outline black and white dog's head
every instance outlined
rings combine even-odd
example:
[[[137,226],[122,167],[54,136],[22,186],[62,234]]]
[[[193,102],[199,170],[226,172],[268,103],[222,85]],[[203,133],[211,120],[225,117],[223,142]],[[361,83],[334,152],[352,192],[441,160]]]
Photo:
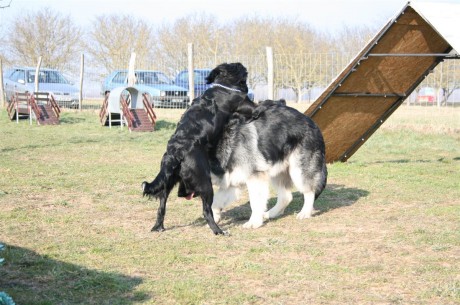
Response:
[[[223,63],[214,68],[206,78],[207,84],[219,84],[231,88],[239,90],[244,93],[248,93],[247,79],[248,73],[246,68],[240,63]]]

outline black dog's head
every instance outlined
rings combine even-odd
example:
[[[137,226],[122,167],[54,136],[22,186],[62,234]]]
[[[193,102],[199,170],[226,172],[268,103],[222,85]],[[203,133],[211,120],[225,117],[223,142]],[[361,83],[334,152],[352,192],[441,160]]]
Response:
[[[247,69],[240,63],[223,63],[214,68],[206,78],[207,84],[216,83],[226,86],[238,89],[245,93],[249,92],[248,91],[247,82],[246,84],[248,74]]]

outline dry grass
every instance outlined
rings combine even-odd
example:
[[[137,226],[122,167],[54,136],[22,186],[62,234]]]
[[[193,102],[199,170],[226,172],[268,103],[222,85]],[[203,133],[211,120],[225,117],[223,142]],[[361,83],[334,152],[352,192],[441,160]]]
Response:
[[[422,107],[417,107],[405,106],[397,110],[382,127],[386,130],[400,130],[409,129],[422,134],[460,134],[460,113],[458,109],[454,108]]]
[[[18,304],[460,304],[460,110],[404,107],[399,109],[347,163],[330,165],[328,187],[315,204],[316,216],[306,221],[295,220],[295,214],[301,209],[302,199],[297,192],[285,215],[256,230],[245,230],[240,226],[249,218],[250,210],[246,197],[225,211],[222,227],[231,233],[230,237],[214,236],[201,217],[201,205],[198,199],[188,201],[180,200],[173,194],[169,203],[165,223],[167,231],[160,234],[150,232],[158,203],[141,197],[139,184],[146,179],[152,179],[158,170],[161,157],[181,111],[160,109],[158,130],[149,134],[136,134],[100,126],[94,113],[64,112],[61,126],[28,126],[24,121],[17,125],[8,121],[3,110],[0,116],[2,135],[0,169],[0,242],[7,244],[7,250],[0,253],[7,261],[0,269],[0,290],[9,293]]]

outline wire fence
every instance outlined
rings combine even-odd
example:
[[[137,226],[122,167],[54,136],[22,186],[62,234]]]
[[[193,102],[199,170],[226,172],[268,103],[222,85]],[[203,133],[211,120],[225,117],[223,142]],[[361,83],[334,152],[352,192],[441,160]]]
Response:
[[[286,99],[287,101],[308,104],[314,102],[324,90],[350,62],[355,54],[325,53],[310,53],[306,54],[281,55],[277,54],[273,55],[274,86],[274,99]],[[460,60],[446,60],[438,65],[436,69],[429,75],[405,101],[406,105],[416,105],[449,107],[460,106]],[[65,77],[79,89],[81,81],[82,109],[97,109],[101,107],[105,91],[103,87],[104,83],[112,72],[103,67],[97,60],[82,56],[61,70]],[[211,69],[224,62],[240,62],[247,67],[249,73],[248,84],[255,101],[268,99],[268,68],[266,55],[260,55],[232,57],[228,56],[214,56],[193,58],[195,69]],[[140,60],[136,62],[135,70],[158,71],[165,75],[173,86],[177,75],[188,68],[188,59],[184,57],[171,62],[161,62],[153,60]],[[120,70],[128,70],[128,62],[121,60],[113,66]],[[3,67],[4,72],[13,67]],[[84,58],[83,73],[82,72],[82,58]],[[42,63],[41,67],[46,67],[46,63]],[[60,106],[68,107],[72,106],[64,104]],[[4,83],[7,76],[4,73]]]

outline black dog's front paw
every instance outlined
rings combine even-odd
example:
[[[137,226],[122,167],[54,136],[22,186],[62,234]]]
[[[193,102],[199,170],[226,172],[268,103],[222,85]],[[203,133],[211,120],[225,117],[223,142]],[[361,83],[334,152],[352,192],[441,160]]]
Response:
[[[163,225],[164,224],[159,224],[155,225],[153,228],[152,226],[151,232],[161,232],[165,231],[165,229]]]
[[[226,232],[223,231],[219,228],[215,229],[217,230],[213,230],[213,233],[216,235],[227,235]]]

